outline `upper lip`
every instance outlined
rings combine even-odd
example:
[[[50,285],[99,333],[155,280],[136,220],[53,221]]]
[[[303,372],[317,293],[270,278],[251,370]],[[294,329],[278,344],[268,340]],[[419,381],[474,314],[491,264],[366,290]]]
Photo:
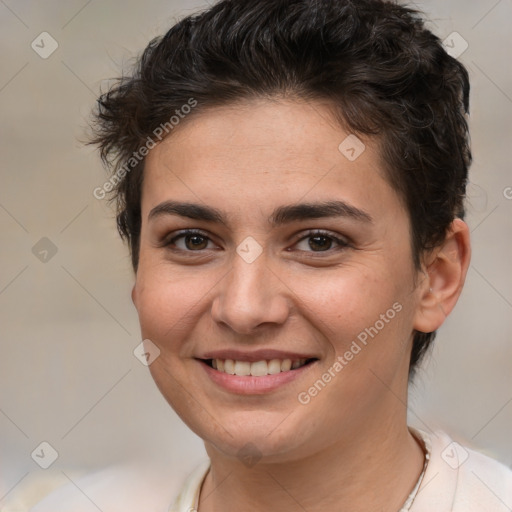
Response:
[[[255,362],[265,360],[279,359],[280,360],[289,359],[293,360],[306,359],[317,359],[317,357],[311,354],[283,351],[272,349],[261,349],[252,351],[232,350],[225,349],[207,352],[197,359],[216,359],[227,360],[227,359],[240,361]]]

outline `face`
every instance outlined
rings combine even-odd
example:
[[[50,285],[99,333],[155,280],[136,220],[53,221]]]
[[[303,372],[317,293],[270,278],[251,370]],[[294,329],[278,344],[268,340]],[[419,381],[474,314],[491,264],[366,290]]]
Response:
[[[398,196],[386,180],[375,141],[360,138],[358,142],[336,124],[325,104],[264,100],[208,110],[188,120],[148,154],[144,174],[140,258],[133,298],[140,320],[142,335],[161,351],[149,369],[163,395],[180,416],[205,441],[208,450],[234,457],[249,446],[269,460],[294,460],[388,427],[404,421],[409,357],[418,298],[411,252],[408,215]]]

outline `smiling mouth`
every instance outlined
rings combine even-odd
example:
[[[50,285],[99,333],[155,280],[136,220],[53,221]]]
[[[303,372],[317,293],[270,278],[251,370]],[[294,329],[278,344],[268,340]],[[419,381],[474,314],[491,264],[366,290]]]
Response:
[[[315,357],[308,359],[279,359],[263,360],[254,362],[231,360],[233,359],[203,359],[201,361],[219,372],[231,375],[244,376],[254,376],[259,377],[278,374],[283,372],[292,371],[301,368],[310,364],[317,360]]]

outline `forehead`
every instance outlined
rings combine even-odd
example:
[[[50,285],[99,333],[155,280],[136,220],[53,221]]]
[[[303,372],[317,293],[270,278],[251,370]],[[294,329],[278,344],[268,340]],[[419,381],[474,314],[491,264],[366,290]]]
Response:
[[[178,197],[189,201],[213,203],[226,208],[230,205],[239,209],[249,206],[248,198],[260,208],[274,208],[276,201],[295,203],[300,200],[313,201],[348,197],[353,204],[372,205],[372,209],[377,216],[385,209],[401,209],[397,195],[387,182],[376,141],[349,133],[336,121],[327,103],[315,102],[255,100],[195,113],[150,152],[146,159],[143,193],[143,210],[147,212],[159,202]]]
[[[253,99],[253,100],[197,111],[183,121],[159,146],[159,150],[149,155],[148,159],[153,160],[154,154],[165,153],[176,162],[181,154],[187,152],[187,161],[191,163],[190,158],[199,159],[207,155],[215,160],[212,164],[236,158],[238,164],[243,163],[254,172],[258,170],[257,165],[251,166],[251,157],[257,156],[258,160],[272,157],[277,168],[281,162],[299,167],[302,160],[306,166],[316,162],[319,166],[331,164],[340,157],[338,147],[348,134],[337,123],[327,103],[315,102]]]

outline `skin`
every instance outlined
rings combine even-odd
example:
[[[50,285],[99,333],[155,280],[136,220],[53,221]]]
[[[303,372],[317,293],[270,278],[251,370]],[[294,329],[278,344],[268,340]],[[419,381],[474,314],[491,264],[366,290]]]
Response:
[[[376,141],[361,137],[367,149],[353,162],[344,157],[337,147],[349,135],[333,120],[327,104],[279,99],[248,101],[195,114],[147,155],[143,188],[140,260],[132,297],[138,312],[143,336],[159,347],[160,355],[150,366],[152,376],[166,399],[190,428],[203,439],[212,464],[201,491],[199,511],[336,510],[397,512],[413,488],[423,468],[424,453],[407,428],[406,413],[409,358],[414,328],[428,333],[438,328],[453,308],[462,289],[470,257],[468,227],[461,219],[453,222],[444,244],[426,256],[422,270],[413,268],[408,215],[397,193],[387,182]],[[249,351],[265,347],[313,354],[319,359],[298,378],[267,394],[237,395],[213,384],[197,358],[209,350],[234,349]],[[275,208],[289,204],[325,202],[339,199],[368,213],[372,223],[345,217],[312,218],[273,226],[268,221]],[[403,307],[353,359],[306,405],[297,400],[298,393],[307,391],[349,348],[352,342],[397,302]],[[225,223],[191,219],[169,214],[147,218],[152,209],[166,200],[195,203],[223,211]],[[250,235],[264,250],[254,262],[248,264],[235,250]],[[210,237],[194,239],[201,248],[182,238],[165,248],[162,244],[187,227],[202,230]],[[320,239],[323,252],[307,232],[319,228],[348,242],[343,248],[330,239]],[[250,464],[240,458],[240,449],[256,456]]]

